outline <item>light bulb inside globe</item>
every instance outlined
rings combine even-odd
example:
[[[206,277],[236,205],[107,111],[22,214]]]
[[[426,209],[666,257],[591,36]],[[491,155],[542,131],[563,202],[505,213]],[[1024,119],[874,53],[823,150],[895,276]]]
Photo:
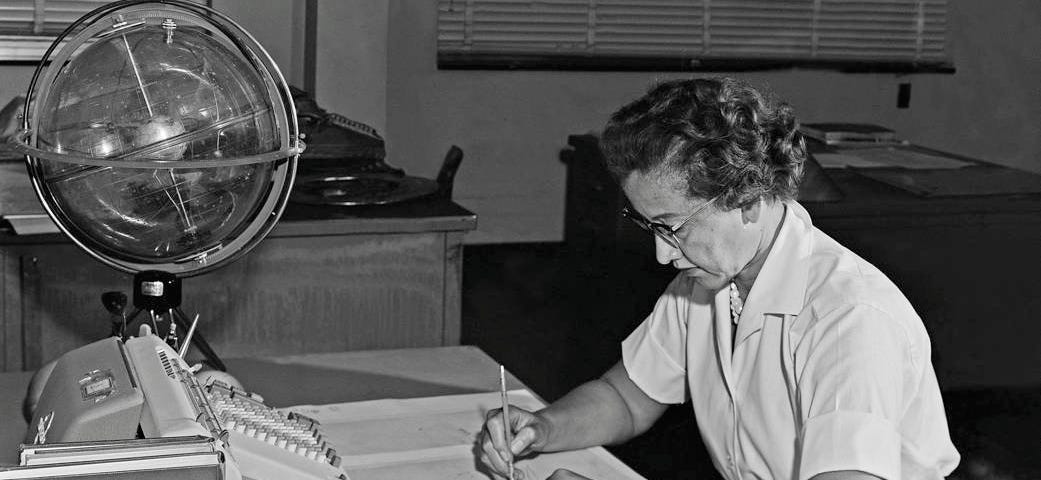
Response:
[[[140,148],[160,142],[184,133],[186,129],[181,122],[164,115],[156,115],[138,127],[134,138],[136,146]],[[187,143],[180,143],[148,155],[151,158],[166,160],[176,160],[181,159],[187,147]]]
[[[94,156],[103,158],[118,153],[120,146],[120,139],[118,135],[108,133],[101,136],[90,148],[90,153]]]

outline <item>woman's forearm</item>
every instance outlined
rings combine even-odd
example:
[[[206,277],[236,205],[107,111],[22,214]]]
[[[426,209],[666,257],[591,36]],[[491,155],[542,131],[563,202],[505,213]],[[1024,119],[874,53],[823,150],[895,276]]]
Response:
[[[621,443],[641,434],[661,416],[667,406],[650,399],[630,381],[620,362],[602,377],[581,385],[537,414],[545,421],[548,428],[545,445],[540,446],[542,451],[555,451]]]

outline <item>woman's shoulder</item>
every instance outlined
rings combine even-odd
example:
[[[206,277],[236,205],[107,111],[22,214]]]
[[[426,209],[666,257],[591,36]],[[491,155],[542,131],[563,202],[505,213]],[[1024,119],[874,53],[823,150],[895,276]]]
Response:
[[[825,316],[830,312],[859,307],[871,308],[901,322],[922,323],[913,307],[898,286],[878,268],[855,253],[816,229],[814,247],[808,259],[808,278],[805,304],[819,317]]]

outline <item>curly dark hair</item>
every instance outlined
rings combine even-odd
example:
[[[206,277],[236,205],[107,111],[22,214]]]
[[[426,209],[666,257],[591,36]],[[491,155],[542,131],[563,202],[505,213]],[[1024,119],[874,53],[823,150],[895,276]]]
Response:
[[[686,180],[688,197],[710,198],[720,195],[717,204],[730,208],[743,206],[762,198],[789,200],[796,196],[806,154],[805,144],[790,106],[784,103],[776,104],[747,84],[730,77],[668,81],[656,85],[644,96],[624,106],[612,115],[601,137],[601,148],[609,170],[619,182],[635,171],[676,175]]]

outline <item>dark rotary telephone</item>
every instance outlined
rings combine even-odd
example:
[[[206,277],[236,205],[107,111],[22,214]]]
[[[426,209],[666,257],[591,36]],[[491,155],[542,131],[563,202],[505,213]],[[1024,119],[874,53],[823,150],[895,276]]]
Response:
[[[353,206],[378,205],[424,199],[450,198],[455,174],[463,158],[463,150],[453,145],[448,151],[436,180],[410,176],[401,169],[391,166],[385,161],[386,153],[384,140],[373,127],[340,114],[328,112],[322,108],[304,91],[291,86],[301,136],[308,147],[299,158],[297,180],[289,200],[303,204]]]

